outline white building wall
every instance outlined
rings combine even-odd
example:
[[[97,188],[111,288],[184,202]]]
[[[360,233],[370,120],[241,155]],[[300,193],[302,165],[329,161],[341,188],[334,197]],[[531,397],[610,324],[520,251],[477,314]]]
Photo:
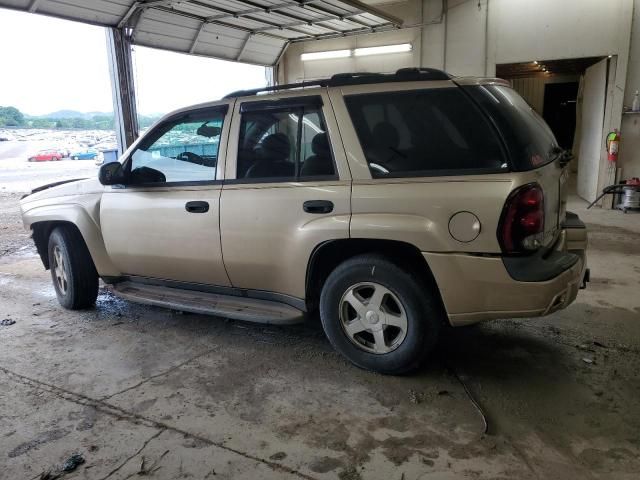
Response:
[[[622,117],[621,136],[622,138],[619,161],[619,165],[622,169],[621,178],[627,179],[634,177],[640,177],[640,114],[624,114]],[[636,90],[640,90],[640,0],[634,0],[634,9],[633,24],[631,36],[631,43],[624,101],[625,105],[630,108],[633,100],[633,94]]]
[[[366,1],[403,19],[406,25],[421,24],[425,26],[390,32],[291,45],[283,57],[278,74],[279,82],[292,82],[327,77],[337,72],[360,71],[393,71],[399,68],[417,66],[443,68],[453,75],[495,75],[495,65],[503,63],[613,55],[618,57],[615,63],[615,85],[609,100],[606,129],[621,128],[623,137],[620,164],[623,168],[623,178],[640,175],[640,115],[622,115],[623,103],[630,106],[632,93],[640,87],[640,0],[448,0],[445,15],[440,19],[442,0],[410,0],[401,2]],[[351,48],[411,42],[414,50],[409,53],[334,60],[301,62],[301,52]],[[601,187],[615,180],[604,171],[606,160],[601,166]]]

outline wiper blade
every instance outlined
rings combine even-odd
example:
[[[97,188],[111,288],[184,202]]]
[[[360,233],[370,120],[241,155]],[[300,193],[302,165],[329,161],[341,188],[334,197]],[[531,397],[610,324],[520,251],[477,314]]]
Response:
[[[573,154],[570,150],[561,148],[556,146],[551,148],[550,154],[553,161],[559,160],[560,166],[565,167],[573,158]]]

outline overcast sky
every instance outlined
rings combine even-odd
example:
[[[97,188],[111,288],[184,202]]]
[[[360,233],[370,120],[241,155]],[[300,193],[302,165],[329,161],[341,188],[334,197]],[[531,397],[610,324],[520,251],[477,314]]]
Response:
[[[31,14],[0,9],[0,106],[13,106],[30,115],[40,115],[63,109],[106,112],[113,111],[106,50],[105,32],[103,28]],[[197,57],[134,46],[134,56],[138,109],[141,114],[163,113],[191,104],[218,99],[225,94],[238,89],[259,87],[265,84],[265,68]]]

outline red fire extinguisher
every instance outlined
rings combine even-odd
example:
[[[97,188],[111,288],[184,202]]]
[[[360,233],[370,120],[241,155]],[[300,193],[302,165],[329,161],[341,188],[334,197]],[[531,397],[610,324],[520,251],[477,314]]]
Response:
[[[607,135],[606,145],[608,156],[609,162],[613,163],[617,162],[621,137],[617,129]]]

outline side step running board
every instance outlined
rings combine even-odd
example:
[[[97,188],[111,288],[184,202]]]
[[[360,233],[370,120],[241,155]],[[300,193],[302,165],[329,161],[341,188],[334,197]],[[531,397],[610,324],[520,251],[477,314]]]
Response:
[[[200,314],[212,315],[239,320],[271,324],[291,324],[303,322],[303,312],[289,305],[278,302],[250,298],[216,294],[168,287],[148,285],[126,281],[109,286],[115,294],[130,301]]]

